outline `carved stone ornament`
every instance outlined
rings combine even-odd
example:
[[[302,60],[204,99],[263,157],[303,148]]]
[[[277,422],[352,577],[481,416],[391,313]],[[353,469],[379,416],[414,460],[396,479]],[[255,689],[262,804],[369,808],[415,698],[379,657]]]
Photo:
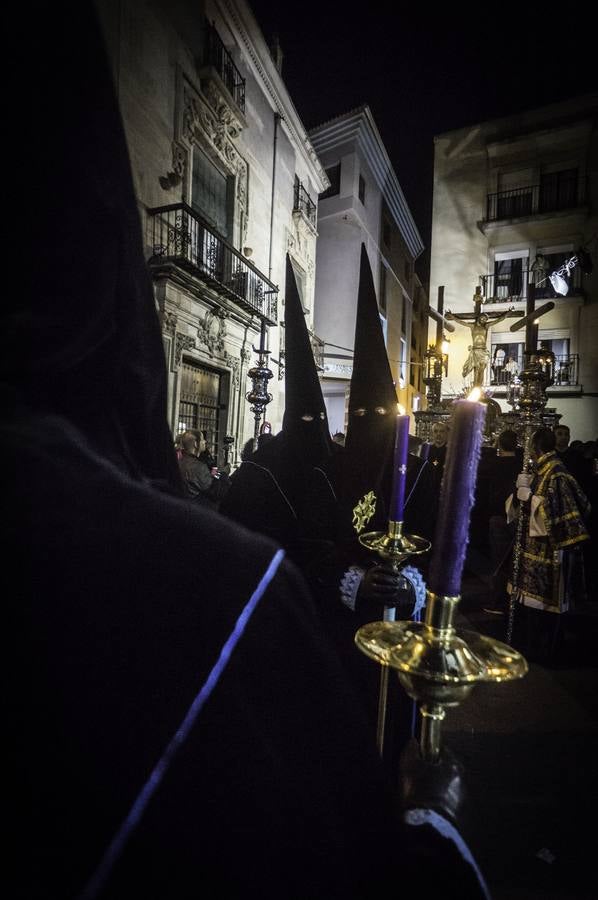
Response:
[[[236,139],[242,132],[244,123],[221,91],[216,84],[211,78],[207,77],[201,79],[202,91],[206,98],[209,105],[214,112],[217,120],[231,139]]]
[[[243,348],[240,353],[240,357],[243,362],[248,362],[251,360],[252,356],[251,350],[247,349],[249,348]]]
[[[240,386],[240,359],[228,353],[224,354],[225,363],[230,367],[231,371],[233,387],[238,390]]]
[[[172,169],[166,175],[159,178],[160,184],[165,191],[178,186],[183,182],[185,176],[187,161],[187,151],[181,144],[176,141],[172,143]]]
[[[219,311],[208,310],[198,326],[198,340],[206,346],[210,355],[222,354],[224,350],[225,339],[227,334],[225,312]]]
[[[191,149],[194,144],[200,146],[207,154],[220,163],[229,175],[235,176],[236,186],[236,198],[242,215],[245,220],[245,230],[248,214],[247,206],[248,198],[248,165],[233,144],[231,139],[241,133],[232,126],[229,113],[225,107],[217,105],[212,94],[216,109],[209,105],[204,95],[197,92],[187,81],[183,80],[182,89],[182,112],[179,127],[180,142]]]
[[[174,312],[166,311],[162,315],[162,328],[163,332],[174,335],[176,330],[177,320],[178,322],[177,316]]]
[[[181,364],[182,355],[185,350],[194,349],[196,348],[196,342],[194,338],[188,335],[186,335],[176,332],[174,362],[176,368]]]

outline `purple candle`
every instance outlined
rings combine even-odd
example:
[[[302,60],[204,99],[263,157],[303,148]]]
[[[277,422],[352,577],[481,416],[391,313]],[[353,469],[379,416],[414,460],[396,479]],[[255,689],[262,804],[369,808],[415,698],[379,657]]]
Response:
[[[422,461],[427,461],[429,456],[430,448],[430,442],[424,442],[420,448],[419,456]]]
[[[460,400],[453,404],[454,411],[440,492],[440,502],[429,572],[429,589],[436,594],[454,596],[460,595],[461,580],[469,534],[470,513],[473,504],[486,408],[483,404],[468,400]]]
[[[390,521],[403,521],[407,465],[409,428],[410,420],[409,415],[397,415],[393,462],[393,476],[389,516]]]

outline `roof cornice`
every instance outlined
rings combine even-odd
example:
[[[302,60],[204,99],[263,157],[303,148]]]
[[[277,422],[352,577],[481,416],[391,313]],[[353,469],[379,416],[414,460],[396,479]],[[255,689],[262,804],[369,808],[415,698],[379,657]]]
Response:
[[[337,147],[348,141],[354,140],[362,152],[389,209],[413,257],[417,258],[424,250],[424,245],[370,110],[368,106],[364,105],[311,129],[309,133],[315,150],[320,154]]]

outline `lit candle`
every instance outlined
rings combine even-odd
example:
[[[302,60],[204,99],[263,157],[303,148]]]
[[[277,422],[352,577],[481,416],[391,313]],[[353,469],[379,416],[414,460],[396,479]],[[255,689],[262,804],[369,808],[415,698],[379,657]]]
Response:
[[[462,573],[468,543],[470,514],[474,501],[475,488],[483,434],[483,428],[486,410],[485,405],[468,399],[455,402],[453,406],[454,411],[441,486],[439,508],[429,574],[429,587],[432,592],[442,595],[455,596],[460,594]]]
[[[393,462],[393,476],[390,505],[389,520],[398,522],[403,520],[407,466],[409,426],[410,420],[409,415],[397,415],[396,420],[395,440]]]
[[[430,448],[430,442],[424,442],[420,448],[419,456],[422,461],[427,461],[429,456]]]

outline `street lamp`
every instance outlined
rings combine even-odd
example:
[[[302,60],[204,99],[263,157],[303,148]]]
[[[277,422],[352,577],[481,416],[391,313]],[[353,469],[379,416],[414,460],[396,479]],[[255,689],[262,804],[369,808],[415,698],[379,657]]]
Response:
[[[266,349],[266,323],[262,319],[259,348],[252,347],[258,355],[257,364],[249,370],[247,374],[252,383],[252,390],[246,394],[246,398],[254,415],[255,422],[254,431],[254,448],[256,448],[260,427],[260,419],[265,414],[266,406],[273,398],[267,389],[269,380],[273,377],[273,373],[268,367],[268,358],[270,351]]]
[[[448,340],[443,336],[441,341],[435,345],[430,345],[424,355],[424,359],[425,371],[423,380],[428,389],[427,392],[428,408],[433,408],[440,405],[441,397],[441,391],[443,372],[446,378],[448,370]]]

